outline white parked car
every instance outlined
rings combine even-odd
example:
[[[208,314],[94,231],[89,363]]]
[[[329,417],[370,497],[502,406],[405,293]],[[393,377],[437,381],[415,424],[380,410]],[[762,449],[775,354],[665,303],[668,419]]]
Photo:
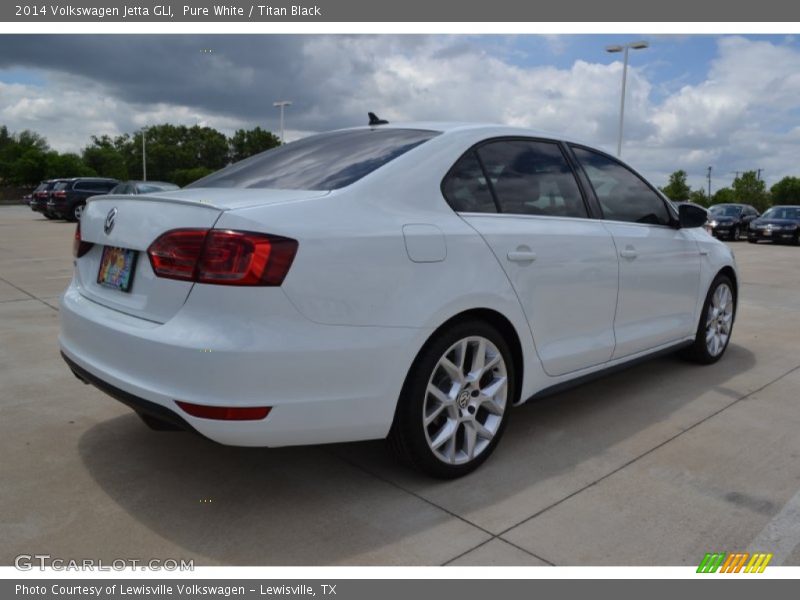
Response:
[[[704,231],[705,211],[686,204],[677,210],[651,185],[623,162],[587,146],[524,129],[497,126],[422,123],[349,129],[309,137],[234,164],[179,191],[136,197],[103,196],[89,201],[76,233],[74,278],[61,300],[61,350],[74,374],[134,408],[153,428],[187,428],[226,445],[277,446],[388,438],[402,458],[434,476],[456,477],[475,469],[495,448],[516,404],[638,360],[678,348],[703,364],[718,360],[729,342],[736,308],[737,278],[732,252]]]

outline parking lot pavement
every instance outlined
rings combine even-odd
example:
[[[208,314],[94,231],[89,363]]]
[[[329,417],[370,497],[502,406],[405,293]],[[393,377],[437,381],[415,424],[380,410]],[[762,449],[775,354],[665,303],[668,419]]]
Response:
[[[669,356],[517,409],[497,453],[476,473],[451,483],[430,480],[395,464],[378,441],[302,448],[252,449],[223,447],[189,434],[151,432],[127,409],[71,376],[57,350],[57,297],[70,278],[73,225],[45,220],[24,207],[0,207],[0,532],[0,564],[11,564],[16,554],[44,553],[63,558],[193,558],[197,564],[352,564],[569,565],[632,564],[695,565],[709,551],[776,550],[776,560],[799,565],[800,417],[800,247],[734,244],[741,275],[739,312],[729,352],[718,364],[702,368]]]

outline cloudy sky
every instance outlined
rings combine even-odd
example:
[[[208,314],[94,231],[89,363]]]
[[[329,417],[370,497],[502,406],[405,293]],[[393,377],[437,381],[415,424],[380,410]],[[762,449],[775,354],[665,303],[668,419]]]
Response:
[[[273,100],[293,100],[287,112],[287,138],[292,139],[316,131],[365,124],[368,109],[390,120],[457,120],[498,122],[564,133],[610,150],[615,149],[622,65],[619,54],[605,53],[604,46],[645,37],[651,48],[631,52],[623,156],[661,186],[671,171],[686,169],[693,187],[704,186],[707,166],[713,166],[712,191],[731,182],[734,171],[761,168],[769,185],[785,175],[800,175],[800,41],[791,36],[693,36],[517,35],[513,36],[169,35],[128,36],[72,35],[67,36],[5,35],[0,36],[0,122],[14,131],[29,129],[42,133],[57,150],[80,150],[94,133],[114,135],[161,122],[209,125],[229,134],[235,128],[259,125],[277,132],[278,116]]]

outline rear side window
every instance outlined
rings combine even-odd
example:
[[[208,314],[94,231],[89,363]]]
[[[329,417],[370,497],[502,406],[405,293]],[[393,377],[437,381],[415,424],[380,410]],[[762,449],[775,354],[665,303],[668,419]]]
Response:
[[[587,175],[593,187],[606,219],[619,221],[659,225],[669,225],[671,221],[664,201],[638,176],[622,164],[604,155],[583,148],[573,147],[574,153]]]
[[[490,176],[500,209],[504,213],[584,218],[588,217],[581,193],[571,168],[557,143],[529,140],[509,140],[488,143],[478,148],[478,155]]]
[[[459,159],[447,175],[442,186],[443,195],[453,210],[457,212],[498,212],[482,168],[474,151],[470,151]]]
[[[77,190],[86,191],[97,192],[101,192],[105,193],[111,190],[116,186],[116,182],[107,182],[87,181],[82,182],[78,182],[75,187]]]
[[[388,129],[366,129],[335,132],[313,136],[264,152],[234,164],[195,182],[186,187],[257,188],[321,190],[332,190],[348,186],[382,166],[437,135],[434,130]]]

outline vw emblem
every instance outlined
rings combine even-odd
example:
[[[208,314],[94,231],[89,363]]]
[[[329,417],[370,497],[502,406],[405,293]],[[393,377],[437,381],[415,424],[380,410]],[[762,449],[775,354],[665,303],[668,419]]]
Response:
[[[470,399],[470,392],[467,390],[463,390],[459,395],[457,401],[458,406],[463,409],[467,407]]]
[[[115,224],[115,219],[117,212],[117,208],[115,207],[110,210],[105,220],[104,227],[104,233],[108,236],[113,229]]]

